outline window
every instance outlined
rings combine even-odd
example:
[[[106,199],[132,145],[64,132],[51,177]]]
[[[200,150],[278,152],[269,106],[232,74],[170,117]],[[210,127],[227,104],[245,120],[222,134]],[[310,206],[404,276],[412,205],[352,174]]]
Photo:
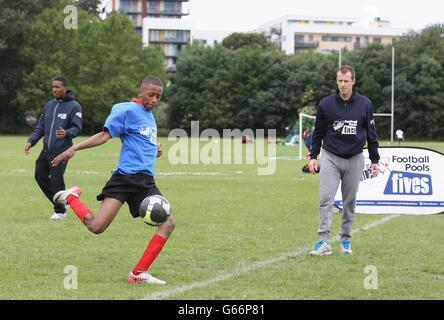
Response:
[[[176,2],[162,1],[147,1],[147,12],[151,14],[173,14],[180,13],[181,11],[181,3]]]
[[[323,35],[322,37],[322,41],[329,42],[352,42],[352,37],[348,36],[339,36],[327,35]]]
[[[309,24],[310,21],[306,20],[288,20],[288,23],[291,24]]]
[[[154,1],[147,1],[147,12],[153,13],[156,12],[156,8],[155,3]]]
[[[190,35],[189,31],[181,30],[159,30],[151,29],[149,32],[149,37],[150,41],[159,42],[173,42],[188,43],[190,40]]]
[[[179,9],[178,3],[170,2],[166,2],[165,4],[164,2],[165,8],[165,12],[174,13],[180,12],[179,11],[180,7]]]
[[[381,39],[382,38],[376,37],[373,38],[373,43],[381,43],[382,42]]]
[[[121,0],[120,5],[120,11],[126,13],[142,13],[142,2],[136,2],[129,0]]]
[[[304,35],[297,35],[296,33],[295,38],[295,42],[298,43],[302,43],[306,40],[305,39]]]
[[[140,28],[142,27],[142,15],[140,14],[135,14],[129,13],[128,16],[132,22],[135,27]]]

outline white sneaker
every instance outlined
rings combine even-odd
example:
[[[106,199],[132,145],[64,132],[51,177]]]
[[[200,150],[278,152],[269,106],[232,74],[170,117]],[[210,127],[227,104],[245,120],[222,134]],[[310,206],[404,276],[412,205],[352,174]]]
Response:
[[[62,204],[66,206],[67,204],[67,198],[69,195],[73,195],[78,198],[79,198],[81,193],[81,189],[78,187],[76,186],[74,187],[66,190],[62,190],[56,193],[53,198],[54,203],[57,203]]]
[[[165,281],[158,279],[146,272],[144,272],[138,275],[133,275],[132,270],[128,276],[128,283],[141,283],[139,282],[145,283],[159,285],[165,285],[166,283]]]
[[[311,256],[317,256],[330,255],[332,254],[332,250],[330,244],[325,241],[321,240],[314,245],[314,251],[313,249],[310,253]]]
[[[67,218],[65,213],[55,213],[48,219],[53,220],[66,220]]]

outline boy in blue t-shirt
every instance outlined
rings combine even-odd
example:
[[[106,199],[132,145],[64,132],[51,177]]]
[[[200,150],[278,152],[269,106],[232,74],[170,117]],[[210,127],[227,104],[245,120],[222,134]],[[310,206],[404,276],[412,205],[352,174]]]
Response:
[[[161,145],[157,143],[157,126],[151,110],[160,101],[163,91],[163,83],[158,77],[147,76],[143,81],[138,91],[138,97],[129,102],[120,103],[113,106],[112,110],[104,125],[103,131],[94,135],[82,142],[71,147],[53,160],[53,167],[74,157],[76,151],[97,146],[103,144],[112,138],[119,137],[122,145],[117,166],[113,171],[111,177],[97,198],[101,203],[98,211],[95,215],[79,198],[81,192],[80,188],[76,187],[58,192],[54,197],[54,201],[63,204],[68,204],[86,227],[93,233],[98,234],[103,233],[111,223],[124,203],[127,202],[132,216],[138,218],[141,202],[147,197],[153,195],[162,195],[154,180],[154,163],[156,158],[162,155]],[[175,222],[171,214],[165,223],[161,224],[155,234],[151,239],[139,262],[128,276],[128,283],[134,283],[165,284],[166,282],[158,279],[147,273],[148,269],[159,254],[175,227]]]

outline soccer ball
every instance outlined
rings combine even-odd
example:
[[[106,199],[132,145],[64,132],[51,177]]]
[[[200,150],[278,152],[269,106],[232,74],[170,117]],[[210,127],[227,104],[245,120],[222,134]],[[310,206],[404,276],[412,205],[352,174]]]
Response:
[[[167,220],[171,213],[171,207],[169,201],[165,197],[158,195],[154,195],[145,198],[142,202],[139,209],[139,214],[144,220],[144,222],[152,226],[159,226]]]

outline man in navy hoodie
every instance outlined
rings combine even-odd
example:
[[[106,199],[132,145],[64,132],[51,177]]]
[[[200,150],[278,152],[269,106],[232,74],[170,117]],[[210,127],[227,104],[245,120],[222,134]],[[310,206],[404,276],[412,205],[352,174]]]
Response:
[[[53,202],[53,197],[56,192],[65,189],[64,174],[66,167],[66,163],[56,167],[52,166],[51,162],[55,157],[63,152],[73,145],[72,139],[78,136],[82,129],[82,110],[81,106],[75,99],[72,93],[67,86],[67,80],[62,77],[56,77],[52,83],[52,92],[54,99],[47,102],[34,130],[29,137],[24,147],[24,152],[27,156],[32,147],[43,137],[43,149],[36,161],[35,174],[35,178],[41,190],[54,205],[54,214],[49,218],[55,220],[66,220],[66,207],[61,204]]]
[[[364,169],[363,147],[367,143],[371,166],[372,175],[376,176],[379,171],[378,162],[380,158],[378,151],[379,145],[373,115],[373,105],[370,99],[354,91],[355,77],[355,70],[349,66],[341,66],[337,72],[337,83],[338,89],[337,93],[326,97],[321,100],[317,110],[315,128],[313,135],[310,156],[309,169],[314,175],[319,165],[317,159],[322,146],[323,151],[321,159],[320,182],[320,203],[319,214],[320,222],[318,232],[320,238],[310,253],[313,257],[333,254],[330,244],[330,228],[332,221],[332,207],[334,203],[334,197],[341,182],[341,187],[343,204],[340,246],[340,252],[347,255],[352,253],[350,240],[352,231],[352,226],[355,216],[356,197],[362,173]]]

